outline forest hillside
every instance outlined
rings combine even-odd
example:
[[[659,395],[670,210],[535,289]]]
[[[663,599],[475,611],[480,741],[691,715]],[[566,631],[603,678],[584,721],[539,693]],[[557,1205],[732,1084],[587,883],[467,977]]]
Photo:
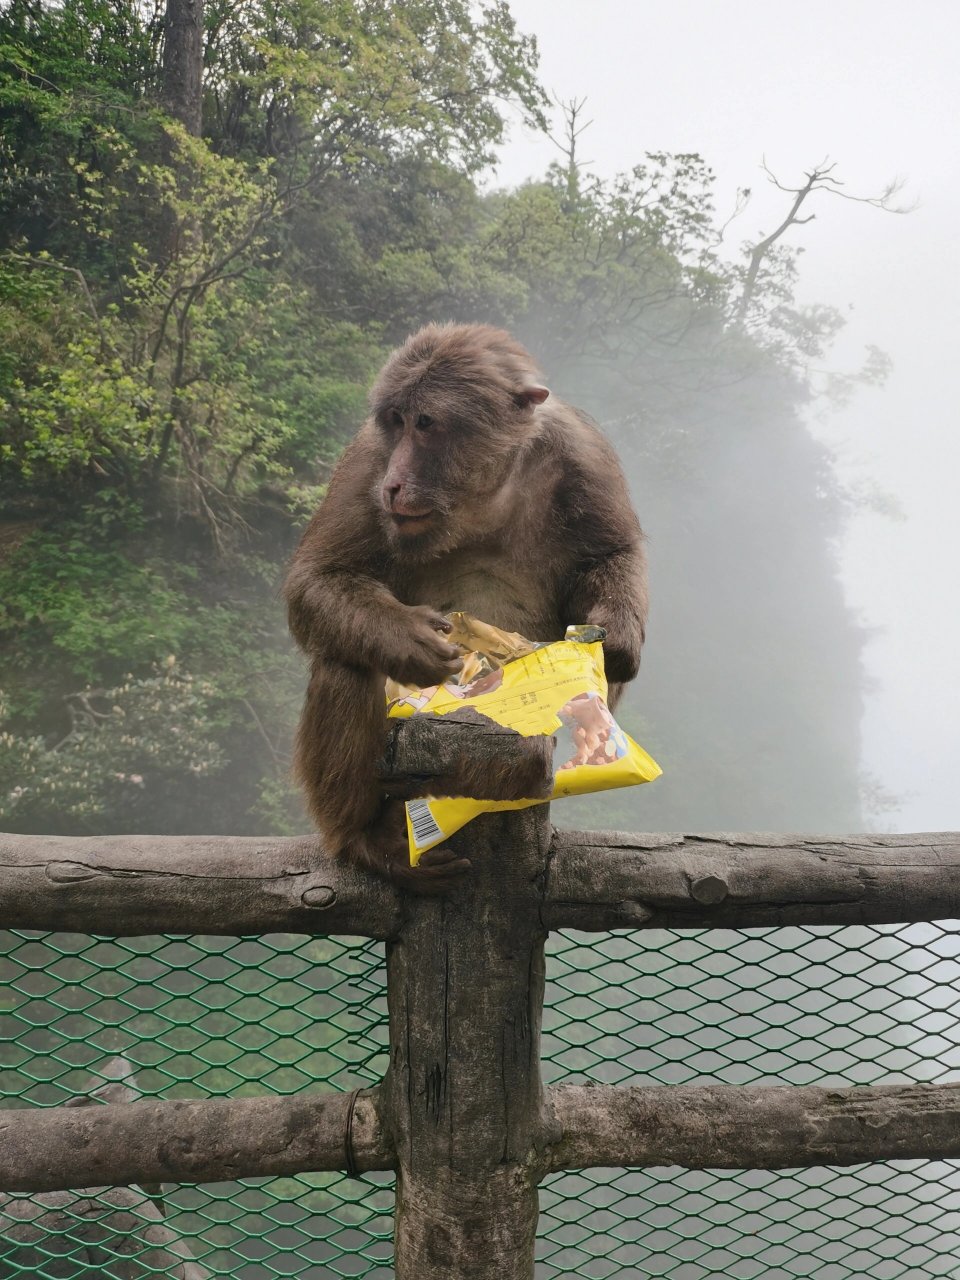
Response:
[[[9,830],[89,834],[120,831],[265,833],[303,830],[307,823],[288,779],[290,742],[306,673],[288,638],[278,588],[285,562],[344,444],[363,417],[370,380],[390,347],[425,321],[486,321],[510,327],[539,357],[553,391],[589,411],[617,443],[649,541],[653,600],[648,651],[620,718],[665,768],[654,786],[554,808],[563,825],[664,829],[858,829],[862,823],[859,754],[862,634],[837,583],[836,544],[849,503],[804,419],[815,396],[849,394],[855,379],[814,379],[842,322],[833,310],[796,303],[797,262],[787,236],[759,251],[718,218],[707,160],[655,151],[656,139],[638,139],[635,168],[612,181],[596,180],[577,160],[575,107],[553,108],[538,82],[535,40],[517,30],[506,3],[412,0],[400,5],[341,0],[208,0],[193,95],[165,47],[162,9],[130,0],[5,0],[0,9],[0,825]],[[518,189],[497,189],[493,168],[509,114],[558,133],[558,164]]]

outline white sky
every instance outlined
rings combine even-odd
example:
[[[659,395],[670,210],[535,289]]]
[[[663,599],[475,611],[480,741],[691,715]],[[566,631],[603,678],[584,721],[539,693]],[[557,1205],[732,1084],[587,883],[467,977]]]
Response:
[[[853,519],[842,549],[843,579],[850,603],[873,632],[865,660],[872,682],[864,724],[864,766],[902,800],[884,824],[894,830],[960,830],[960,434],[956,393],[960,298],[957,243],[960,211],[960,5],[953,0],[811,0],[788,6],[757,0],[674,0],[668,5],[622,0],[510,0],[520,29],[538,36],[544,85],[561,98],[586,97],[591,126],[580,145],[591,170],[608,176],[639,161],[645,151],[698,151],[718,174],[717,209],[730,212],[738,185],[755,191],[750,207],[726,238],[731,245],[771,230],[781,218],[785,196],[766,186],[761,159],[789,186],[826,155],[838,162],[836,173],[852,194],[877,194],[893,176],[908,179],[904,198],[920,205],[908,216],[894,216],[839,199],[820,198],[814,223],[795,230],[792,243],[803,244],[801,297],[852,309],[834,365],[856,368],[868,342],[879,344],[895,362],[884,390],[861,391],[852,406],[813,427],[835,447],[841,476],[853,483],[871,483],[895,496],[906,518],[897,522],[864,512]],[[497,172],[505,186],[542,173],[556,151],[517,125]]]

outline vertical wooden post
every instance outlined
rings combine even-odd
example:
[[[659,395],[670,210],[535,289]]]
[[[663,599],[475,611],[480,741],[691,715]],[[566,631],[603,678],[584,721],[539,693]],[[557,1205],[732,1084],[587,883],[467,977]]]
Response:
[[[390,1060],[384,1087],[387,1117],[398,1156],[395,1265],[397,1280],[532,1280],[542,1160],[540,1046],[544,977],[544,931],[540,911],[550,830],[547,805],[516,813],[489,815],[472,822],[454,842],[473,860],[468,882],[442,902],[408,898],[399,937],[387,948]]]

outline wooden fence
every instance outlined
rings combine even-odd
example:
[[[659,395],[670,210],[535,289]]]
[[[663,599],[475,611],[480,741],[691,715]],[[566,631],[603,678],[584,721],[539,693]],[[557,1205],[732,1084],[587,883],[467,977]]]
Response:
[[[462,888],[443,900],[416,899],[325,859],[314,838],[0,836],[0,927],[78,931],[122,937],[165,932],[239,935],[274,932],[363,935],[386,940],[390,1063],[380,1086],[351,1093],[233,1099],[125,1101],[99,1106],[0,1111],[0,1190],[43,1193],[76,1188],[215,1181],[326,1170],[397,1170],[395,1265],[399,1280],[531,1280],[540,1183],[552,1171],[598,1167],[778,1168],[915,1158],[960,1158],[960,1083],[830,1089],[793,1086],[543,1086],[539,1067],[545,940],[549,931],[909,922],[960,918],[960,833],[893,836],[649,835],[555,832],[541,807],[478,819],[455,839],[474,864]],[[429,775],[428,757],[412,764]]]

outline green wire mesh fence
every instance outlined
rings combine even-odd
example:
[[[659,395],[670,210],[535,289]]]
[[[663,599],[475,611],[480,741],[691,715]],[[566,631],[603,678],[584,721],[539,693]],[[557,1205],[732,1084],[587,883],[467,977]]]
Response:
[[[548,1082],[873,1084],[960,1078],[960,925],[639,932],[598,936],[562,932],[551,937],[544,1030],[544,1076]],[[382,944],[347,939],[170,937],[106,940],[78,934],[0,933],[0,1107],[49,1106],[87,1097],[119,1076],[140,1095],[173,1098],[349,1089],[376,1082],[384,1071],[387,1030]],[[796,1280],[919,1280],[956,1275],[960,1222],[960,1167],[944,1162],[908,1162],[786,1171],[599,1170],[555,1175],[542,1187],[538,1278],[666,1277],[670,1280]],[[198,1186],[142,1188],[121,1207],[110,1191],[0,1196],[0,1276],[71,1280],[176,1280],[389,1277],[391,1272],[392,1175],[317,1174]],[[160,1263],[154,1226],[159,1221],[169,1249]]]

